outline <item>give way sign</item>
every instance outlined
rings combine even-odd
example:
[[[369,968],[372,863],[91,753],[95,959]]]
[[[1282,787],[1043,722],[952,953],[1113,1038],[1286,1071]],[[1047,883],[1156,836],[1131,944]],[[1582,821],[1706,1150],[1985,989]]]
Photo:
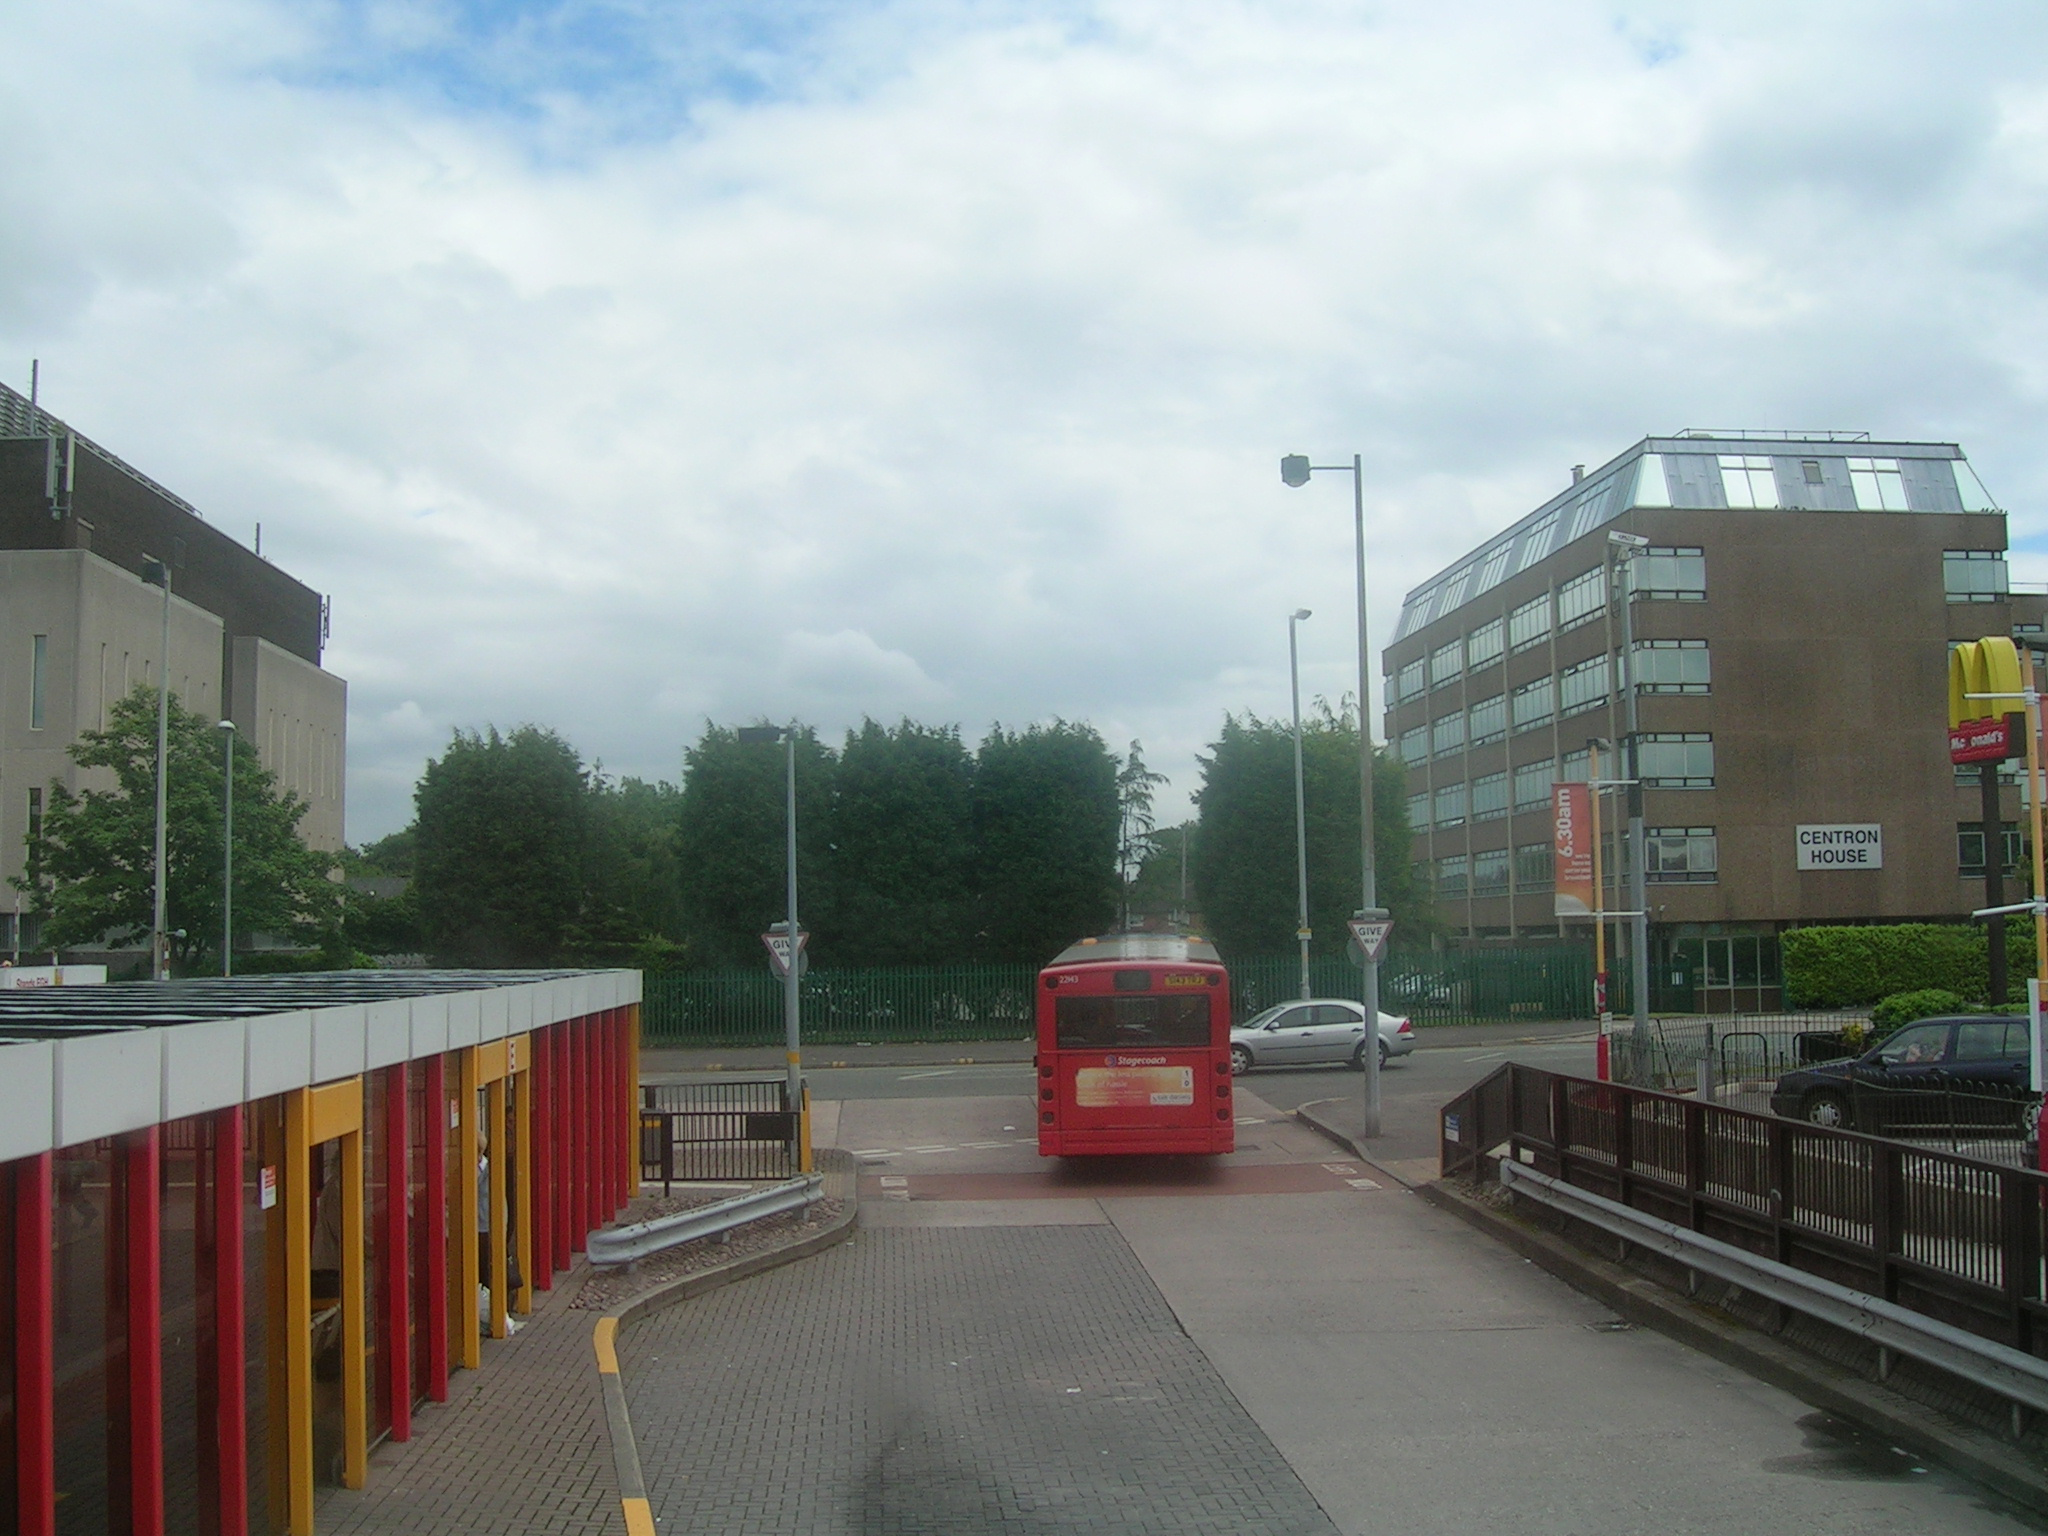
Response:
[[[1370,919],[1354,918],[1348,920],[1348,926],[1353,939],[1368,963],[1376,963],[1383,957],[1393,924],[1391,919]]]
[[[763,933],[761,937],[770,954],[772,967],[777,977],[788,977],[790,961],[790,946],[786,930],[778,928]],[[796,942],[798,974],[802,975],[808,970],[808,958],[804,950],[809,936],[806,931],[799,930]]]

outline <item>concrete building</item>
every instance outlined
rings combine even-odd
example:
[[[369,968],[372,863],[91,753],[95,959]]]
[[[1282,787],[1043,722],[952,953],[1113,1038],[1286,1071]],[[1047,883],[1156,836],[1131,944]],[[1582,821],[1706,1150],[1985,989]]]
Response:
[[[141,580],[144,561],[161,558],[171,571],[170,685],[186,708],[212,719],[229,718],[281,784],[309,804],[300,832],[315,849],[339,850],[345,837],[346,683],[320,666],[327,625],[323,597],[207,522],[193,506],[0,384],[0,881],[22,872],[25,838],[53,779],[76,791],[96,780],[73,765],[66,751],[81,731],[104,726],[110,706],[135,686],[155,684],[160,667],[162,591]]]
[[[1777,935],[1792,925],[1863,920],[1953,919],[1982,904],[1983,845],[1976,771],[1951,768],[1945,735],[1948,646],[1993,633],[2040,637],[2048,597],[2010,592],[2005,518],[1954,444],[1873,442],[1865,434],[1688,433],[1640,441],[1409,593],[1385,658],[1386,737],[1407,763],[1414,855],[1451,930],[1469,940],[1590,937],[1587,923],[1561,924],[1553,917],[1550,800],[1554,781],[1586,779],[1589,741],[1621,742],[1619,578],[1608,575],[1611,529],[1650,540],[1634,561],[1633,630],[1646,832],[1653,1007],[1763,1010],[1780,1004]],[[1802,868],[1801,828],[1878,829],[1866,868]],[[1622,863],[1610,804],[1606,908],[1626,908],[1613,884]],[[2017,861],[2017,789],[2005,792],[2009,861]]]

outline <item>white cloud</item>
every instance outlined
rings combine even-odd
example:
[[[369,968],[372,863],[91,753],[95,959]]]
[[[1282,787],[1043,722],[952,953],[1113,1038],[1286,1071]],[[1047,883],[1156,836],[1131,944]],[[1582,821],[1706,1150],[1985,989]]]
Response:
[[[351,836],[374,837],[403,821],[413,772],[452,727],[544,721],[615,771],[667,776],[702,722],[802,713],[829,731],[898,712],[965,724],[1085,717],[1174,776],[1169,820],[1225,708],[1285,712],[1284,613],[1305,604],[1304,695],[1355,687],[1348,496],[1341,478],[1285,491],[1278,454],[1366,455],[1375,633],[1387,634],[1403,589],[1643,433],[1693,425],[1848,426],[1961,441],[2031,535],[2048,471],[2033,428],[2041,410],[2048,103],[2037,9],[1731,5],[1383,6],[1105,1],[1058,12],[914,3],[834,15],[743,60],[769,88],[720,95],[699,59],[667,120],[644,77],[623,114],[584,78],[546,79],[547,48],[525,33],[482,50],[511,104],[376,61],[461,43],[453,10],[359,16],[341,70],[333,14],[255,0],[31,0],[6,23],[13,67],[0,95],[0,357],[44,356],[53,408],[195,502],[336,601],[332,665],[352,681]],[[682,23],[635,11],[653,66],[685,70]]]

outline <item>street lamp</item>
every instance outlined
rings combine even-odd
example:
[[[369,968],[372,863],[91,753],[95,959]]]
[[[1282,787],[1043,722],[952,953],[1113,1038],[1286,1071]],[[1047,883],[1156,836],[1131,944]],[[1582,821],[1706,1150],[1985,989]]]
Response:
[[[1362,456],[1355,454],[1351,465],[1313,466],[1306,455],[1287,455],[1280,460],[1283,483],[1296,488],[1306,485],[1313,472],[1348,472],[1353,477],[1358,661],[1358,716],[1360,761],[1361,866],[1362,898],[1359,917],[1367,920],[1385,918],[1376,901],[1373,808],[1373,753],[1370,730],[1369,649],[1362,483]],[[1381,1135],[1380,1051],[1369,1047],[1378,1039],[1379,995],[1379,962],[1370,950],[1362,954],[1368,1047],[1360,1052],[1364,1073],[1362,1136],[1371,1138]]]
[[[1607,536],[1609,548],[1622,564],[1622,680],[1626,750],[1623,772],[1626,786],[1628,824],[1627,839],[1631,949],[1631,989],[1634,1050],[1639,1053],[1647,1047],[1649,970],[1647,935],[1646,858],[1643,793],[1639,760],[1638,702],[1635,676],[1632,618],[1636,557],[1649,547],[1650,540],[1640,535],[1612,529]]]
[[[1299,699],[1297,625],[1311,617],[1311,610],[1303,608],[1290,614],[1288,622],[1293,739],[1294,797],[1297,863],[1298,905],[1297,939],[1299,944],[1301,997],[1306,1000],[1312,996],[1310,969],[1310,942],[1312,935],[1309,915],[1306,850],[1302,737]]]
[[[168,979],[166,919],[167,772],[169,644],[171,584],[168,563],[151,558],[143,563],[142,578],[146,584],[158,585],[163,589],[161,640],[159,656],[159,699],[155,794],[153,921],[151,938],[152,978],[159,981]]]
[[[224,740],[224,835],[222,976],[226,978],[232,977],[232,881],[233,859],[233,786],[235,735],[236,727],[231,720],[224,719],[218,722]]]
[[[797,905],[797,832],[795,775],[795,727],[753,726],[738,728],[738,741],[744,745],[770,744],[782,740],[787,748],[786,801],[786,930],[788,947],[784,981],[784,1002],[788,1106],[791,1114],[802,1114],[802,1077],[800,1061],[800,973],[802,961]]]

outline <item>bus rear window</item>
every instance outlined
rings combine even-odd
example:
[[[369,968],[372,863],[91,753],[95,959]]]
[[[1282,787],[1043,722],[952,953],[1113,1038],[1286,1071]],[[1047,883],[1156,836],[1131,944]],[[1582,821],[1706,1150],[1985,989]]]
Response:
[[[1206,993],[1195,995],[1103,996],[1059,996],[1056,1000],[1057,1045],[1063,1049],[1157,1046],[1204,1047],[1210,1044],[1210,997]]]

